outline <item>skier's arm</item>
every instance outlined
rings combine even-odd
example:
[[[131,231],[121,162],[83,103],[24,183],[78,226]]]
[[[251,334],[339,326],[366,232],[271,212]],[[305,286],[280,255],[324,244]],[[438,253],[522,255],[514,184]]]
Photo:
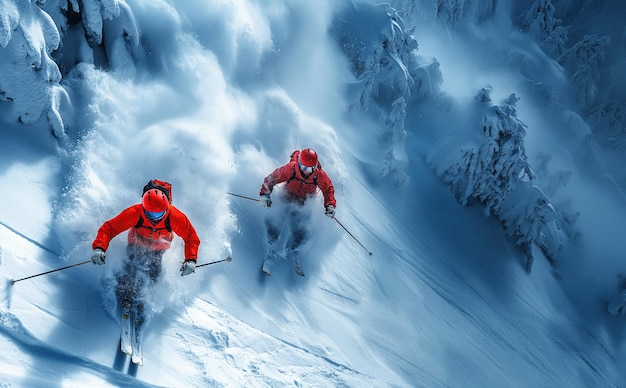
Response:
[[[324,207],[331,205],[336,208],[336,201],[334,195],[334,187],[330,179],[324,171],[320,170],[318,177],[318,186],[322,192],[324,199]]]
[[[290,163],[278,168],[265,178],[260,190],[260,195],[262,196],[271,194],[275,185],[287,181],[291,177],[293,169],[294,168],[291,163]]]
[[[101,248],[104,252],[108,249],[110,242],[114,237],[127,230],[136,224],[140,216],[141,206],[140,204],[129,207],[113,218],[107,221],[99,228],[96,238],[92,243],[92,249]]]
[[[170,219],[172,231],[182,238],[184,242],[184,248],[185,260],[191,260],[196,261],[197,259],[200,240],[193,226],[186,215],[176,208],[170,205],[171,216],[170,214]]]

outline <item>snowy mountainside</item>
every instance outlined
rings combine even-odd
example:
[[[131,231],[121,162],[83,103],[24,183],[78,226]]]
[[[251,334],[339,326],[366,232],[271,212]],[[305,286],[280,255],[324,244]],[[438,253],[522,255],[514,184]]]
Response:
[[[492,268],[490,273],[459,261],[457,248],[427,244],[401,228],[382,223],[377,230],[392,238],[384,242],[371,241],[376,245],[372,259],[360,253],[353,241],[345,241],[305,282],[296,282],[288,267],[278,271],[269,279],[260,278],[251,253],[232,251],[239,260],[197,276],[211,280],[200,287],[191,287],[196,294],[185,306],[169,303],[151,322],[145,341],[146,365],[135,374],[139,385],[177,386],[183,375],[188,386],[288,385],[295,381],[311,386],[362,385],[410,385],[416,381],[431,386],[443,386],[465,378],[493,385],[504,379],[522,384],[571,381],[609,382],[617,378],[585,373],[585,366],[569,359],[569,353],[586,343],[595,363],[608,362],[605,348],[596,346],[596,339],[582,333],[583,340],[552,337],[548,328],[557,325],[559,332],[577,319],[546,265],[539,263],[531,279],[516,264],[503,262],[497,254],[482,259]],[[131,382],[126,374],[115,369],[118,325],[103,309],[101,289],[92,285],[99,269],[90,265],[4,287],[2,326],[3,338],[8,344],[2,363],[28,355],[38,361],[23,373],[12,376],[10,381],[36,382],[42,370],[48,383],[80,381],[114,386]],[[31,256],[54,261],[56,257],[3,227],[3,241],[14,241],[9,248],[3,244],[3,266],[12,268],[12,278],[47,270],[49,266],[26,258]],[[485,242],[477,242],[462,228],[464,220],[458,220],[454,233],[464,237],[456,239],[475,261],[484,252]],[[550,362],[542,357],[550,353],[562,366],[563,374],[546,380],[546,376],[537,372],[537,358],[548,376],[556,375]],[[511,353],[510,348],[519,346],[517,338],[525,338],[525,352]],[[182,282],[175,270],[167,272],[165,282]],[[494,244],[492,252],[506,252],[506,245]],[[510,363],[501,364],[495,354],[512,359]],[[441,229],[455,224],[451,219],[443,219]],[[413,249],[400,248],[406,240],[413,241]],[[476,350],[481,348],[487,358],[476,357]],[[416,260],[415,251],[428,260]],[[455,353],[440,352],[444,349],[456,349]],[[487,221],[483,228],[495,230]],[[517,322],[512,328],[502,322]],[[374,204],[362,198],[362,204]],[[406,346],[407,338],[415,346]]]
[[[602,29],[614,39],[585,39],[582,11],[594,4],[582,1],[513,2],[437,2],[396,1],[391,4],[321,2],[58,0],[36,1],[0,0],[0,61],[1,191],[5,206],[0,207],[0,338],[5,350],[0,357],[2,386],[263,386],[623,386],[623,320],[606,315],[607,300],[616,294],[624,245],[613,232],[626,226],[619,165],[619,148],[606,148],[589,119],[616,123],[582,108],[619,102],[619,93],[585,93],[610,80],[607,71],[575,73],[590,63],[575,55],[575,46],[609,51],[619,33],[613,20]],[[118,352],[119,318],[113,295],[114,280],[125,255],[125,233],[113,240],[104,267],[86,265],[14,283],[10,281],[87,260],[98,225],[139,200],[141,186],[154,177],[174,183],[174,203],[190,217],[201,238],[200,263],[232,256],[234,261],[205,267],[184,278],[178,272],[184,249],[179,239],[165,255],[163,279],[151,289],[144,346],[145,366],[134,367]],[[498,221],[470,199],[464,208],[437,173],[443,163],[464,163],[460,151],[481,149],[490,150],[498,167],[522,150],[536,175],[534,187],[540,188],[560,215],[578,213],[579,240],[566,241],[550,263],[536,243],[526,246],[536,259],[529,273],[519,250]],[[320,197],[309,202],[311,237],[302,259],[306,277],[296,277],[289,262],[277,262],[269,278],[259,271],[265,249],[264,217],[281,217],[280,203],[268,209],[227,192],[256,197],[263,177],[288,159],[291,150],[313,146],[336,187],[337,218],[366,248],[324,215]],[[499,142],[507,152],[496,152],[482,132],[498,133],[499,120],[481,120],[514,93],[516,114],[498,117],[518,124],[513,143]],[[590,58],[595,65],[620,68],[618,51]],[[569,26],[576,31],[568,42],[557,26]],[[540,32],[542,11],[555,18]],[[489,182],[489,171],[476,169],[476,180]],[[619,144],[620,134],[612,132],[611,144]],[[38,57],[47,68],[31,67]]]

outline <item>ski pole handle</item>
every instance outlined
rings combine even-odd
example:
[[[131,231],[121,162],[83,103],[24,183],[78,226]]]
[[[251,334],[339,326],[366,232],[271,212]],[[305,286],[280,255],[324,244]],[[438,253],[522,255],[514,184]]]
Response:
[[[59,271],[63,270],[82,265],[86,264],[91,262],[91,260],[87,260],[87,261],[82,262],[64,267],[45,272],[38,274],[19,279],[15,280],[11,280],[11,284],[13,285],[17,282],[21,281],[40,276]]]
[[[232,261],[232,260],[231,256],[228,256],[224,259],[219,260],[212,262],[206,263],[198,265],[195,267],[198,268],[204,266],[215,264],[222,262],[228,262]]]
[[[245,199],[251,200],[253,201],[260,202],[260,200],[255,198],[253,198],[246,196],[241,195],[228,192],[227,193],[227,194],[238,197]]]

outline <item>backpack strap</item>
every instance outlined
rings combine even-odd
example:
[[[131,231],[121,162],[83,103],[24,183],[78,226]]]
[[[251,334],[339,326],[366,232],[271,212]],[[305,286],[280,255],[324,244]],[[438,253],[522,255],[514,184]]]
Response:
[[[172,230],[170,222],[170,215],[169,213],[164,222],[165,223],[165,227],[168,232],[172,232]]]
[[[149,226],[144,226],[144,218],[140,215],[139,219],[134,227],[138,228],[142,227],[150,229],[156,229]],[[165,220],[165,228],[155,228],[158,229],[165,229],[169,232],[172,232],[170,220],[170,214],[168,214]]]
[[[317,173],[313,178],[313,182],[307,182],[306,180],[298,178],[297,175],[296,168],[298,168],[297,164],[296,164],[293,169],[291,177],[286,181],[286,185],[287,184],[294,179],[306,184],[312,184],[316,186],[318,185],[318,179]]]
[[[297,175],[295,168],[292,170],[292,174],[291,177],[286,181],[286,185],[287,184],[294,179],[296,179],[296,173]]]

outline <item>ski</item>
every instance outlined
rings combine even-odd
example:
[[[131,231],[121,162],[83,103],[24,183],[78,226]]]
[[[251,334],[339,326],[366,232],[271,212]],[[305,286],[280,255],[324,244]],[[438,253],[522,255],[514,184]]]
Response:
[[[262,268],[262,272],[266,274],[268,276],[270,276],[270,268],[272,263],[271,259],[266,259],[263,261]]]
[[[277,257],[276,252],[271,248],[266,255],[263,261],[261,269],[265,275],[270,276],[271,274],[271,266],[274,264],[272,259]],[[292,259],[293,268],[296,275],[304,277],[305,275],[302,269],[299,259],[294,255],[289,255]],[[280,259],[284,259],[284,257],[279,256]]]
[[[262,266],[262,272],[269,276],[270,276],[271,272],[271,267],[273,264],[273,259],[276,258],[276,252],[274,247],[272,244],[268,250],[265,256]]]
[[[122,310],[120,345],[121,352],[131,356],[131,362],[136,365],[143,366],[143,361],[141,341],[143,325],[143,306],[137,306],[133,309],[123,305]]]
[[[300,263],[297,257],[294,257],[293,261],[293,265],[294,271],[296,274],[296,275],[304,277],[305,275],[303,271]]]
[[[131,362],[134,364],[139,366],[143,366],[143,358],[141,348],[141,344],[137,341],[133,346],[133,351],[131,357]]]
[[[120,348],[123,353],[130,355],[132,354],[131,332],[130,307],[123,307],[122,310],[121,330],[120,343]]]
[[[142,307],[138,307],[135,313],[135,321],[133,327],[133,331],[131,340],[132,344],[132,350],[131,359],[132,363],[142,367],[143,361],[141,341],[142,338],[143,326],[144,321],[142,311]]]

